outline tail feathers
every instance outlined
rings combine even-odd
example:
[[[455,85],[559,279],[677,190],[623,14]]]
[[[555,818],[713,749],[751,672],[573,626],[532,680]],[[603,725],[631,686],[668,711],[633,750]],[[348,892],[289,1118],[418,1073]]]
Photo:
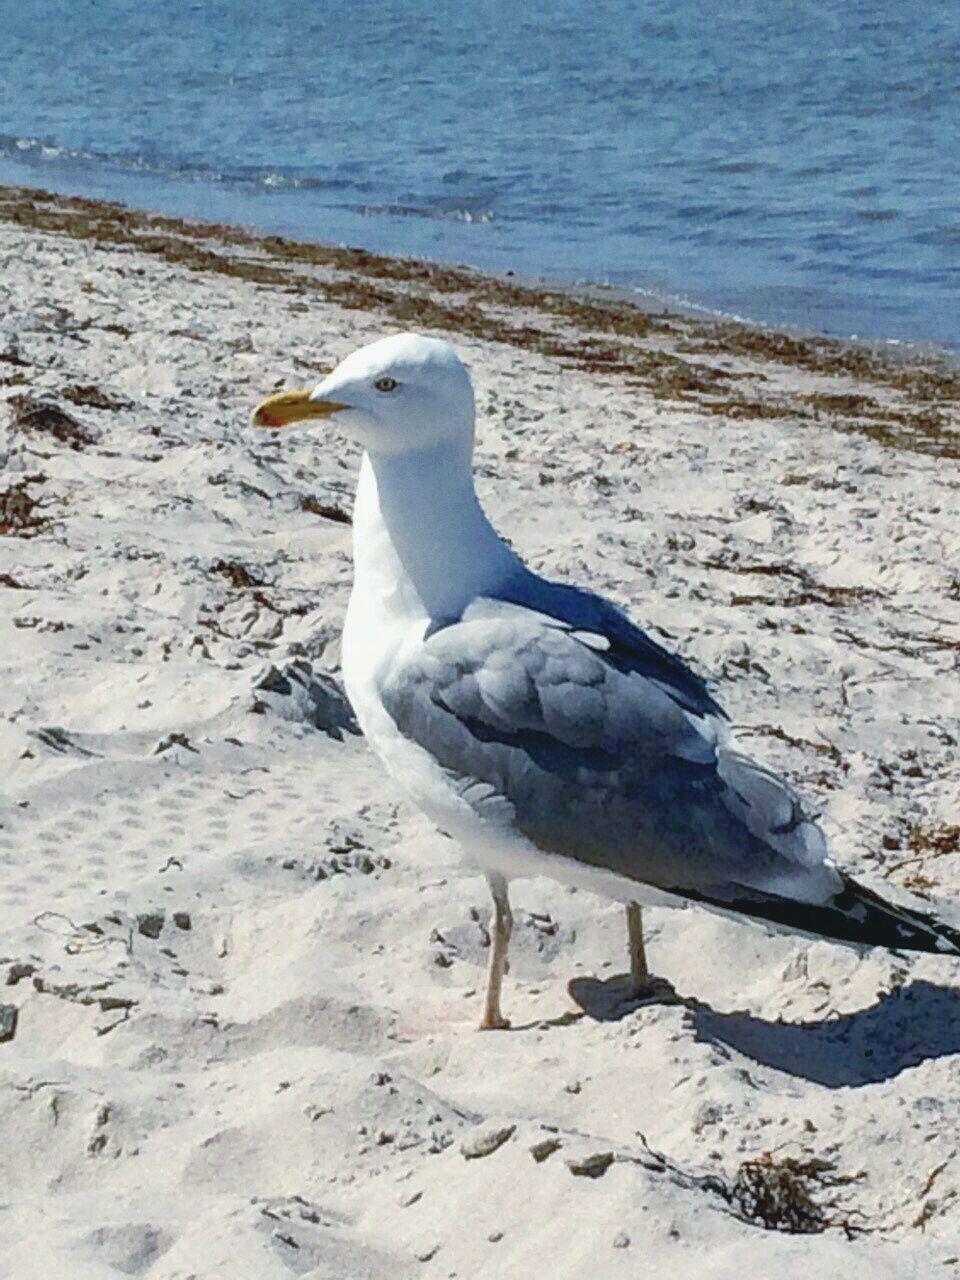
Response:
[[[721,898],[686,889],[675,891],[683,896],[706,905],[769,922],[789,930],[861,946],[882,946],[890,949],[960,956],[960,930],[945,924],[926,912],[887,901],[874,892],[841,873],[844,888],[827,903],[817,904],[784,897],[745,886],[731,886],[730,896]]]

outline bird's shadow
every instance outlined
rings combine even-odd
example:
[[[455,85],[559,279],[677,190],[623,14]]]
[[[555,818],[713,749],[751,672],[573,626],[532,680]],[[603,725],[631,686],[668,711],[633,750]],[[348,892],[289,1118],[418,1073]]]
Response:
[[[601,1021],[618,1021],[643,1004],[682,1003],[689,1012],[697,1040],[733,1050],[763,1065],[829,1088],[857,1087],[883,1082],[925,1061],[960,1053],[960,991],[921,980],[883,994],[867,1008],[814,1021],[793,1023],[767,1020],[744,1012],[720,1013],[702,1002],[678,996],[667,983],[647,1000],[630,1000],[626,994],[626,978],[617,977],[606,980],[576,979],[569,984],[570,995],[587,1016]]]

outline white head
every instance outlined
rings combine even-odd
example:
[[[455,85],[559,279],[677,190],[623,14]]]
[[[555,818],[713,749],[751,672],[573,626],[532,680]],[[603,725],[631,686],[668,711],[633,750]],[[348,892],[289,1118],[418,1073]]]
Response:
[[[337,415],[337,423],[373,456],[391,457],[444,445],[461,445],[468,453],[472,450],[475,409],[470,375],[448,342],[407,333],[382,339],[354,351],[314,388],[283,392],[262,402],[254,412],[252,423],[259,427],[284,427],[305,420]]]

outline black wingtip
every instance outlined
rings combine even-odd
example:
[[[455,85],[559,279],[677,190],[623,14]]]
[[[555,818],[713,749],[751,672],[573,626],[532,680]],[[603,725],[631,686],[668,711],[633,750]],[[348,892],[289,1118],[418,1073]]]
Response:
[[[708,906],[771,923],[784,929],[857,946],[879,946],[894,950],[932,953],[948,956],[960,956],[960,931],[926,912],[887,901],[871,890],[841,873],[843,888],[833,899],[823,904],[809,903],[737,885],[728,897],[720,898],[687,889],[675,890],[678,894]]]
[[[945,923],[930,913],[891,902],[846,875],[842,875],[844,889],[833,904],[861,923],[865,944],[885,946],[894,949],[950,955],[960,955],[960,930]]]

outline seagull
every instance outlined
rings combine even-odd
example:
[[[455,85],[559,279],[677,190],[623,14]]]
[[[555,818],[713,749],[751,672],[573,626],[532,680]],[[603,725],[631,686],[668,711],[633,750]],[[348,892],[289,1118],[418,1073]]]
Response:
[[[642,905],[696,905],[780,929],[848,944],[960,955],[960,932],[919,909],[888,902],[834,866],[823,832],[789,783],[734,748],[728,718],[701,677],[636,626],[617,605],[588,589],[539,577],[498,534],[477,499],[472,472],[476,409],[470,375],[450,344],[439,339],[402,333],[356,349],[314,388],[280,392],[257,406],[252,425],[276,429],[332,418],[363,448],[353,523],[354,581],[343,632],[343,674],[348,695],[369,744],[410,797],[486,877],[493,900],[489,969],[480,1029],[507,1028],[500,993],[513,923],[508,891],[511,880],[543,874],[621,902],[626,906],[632,995],[651,991],[642,930]]]

